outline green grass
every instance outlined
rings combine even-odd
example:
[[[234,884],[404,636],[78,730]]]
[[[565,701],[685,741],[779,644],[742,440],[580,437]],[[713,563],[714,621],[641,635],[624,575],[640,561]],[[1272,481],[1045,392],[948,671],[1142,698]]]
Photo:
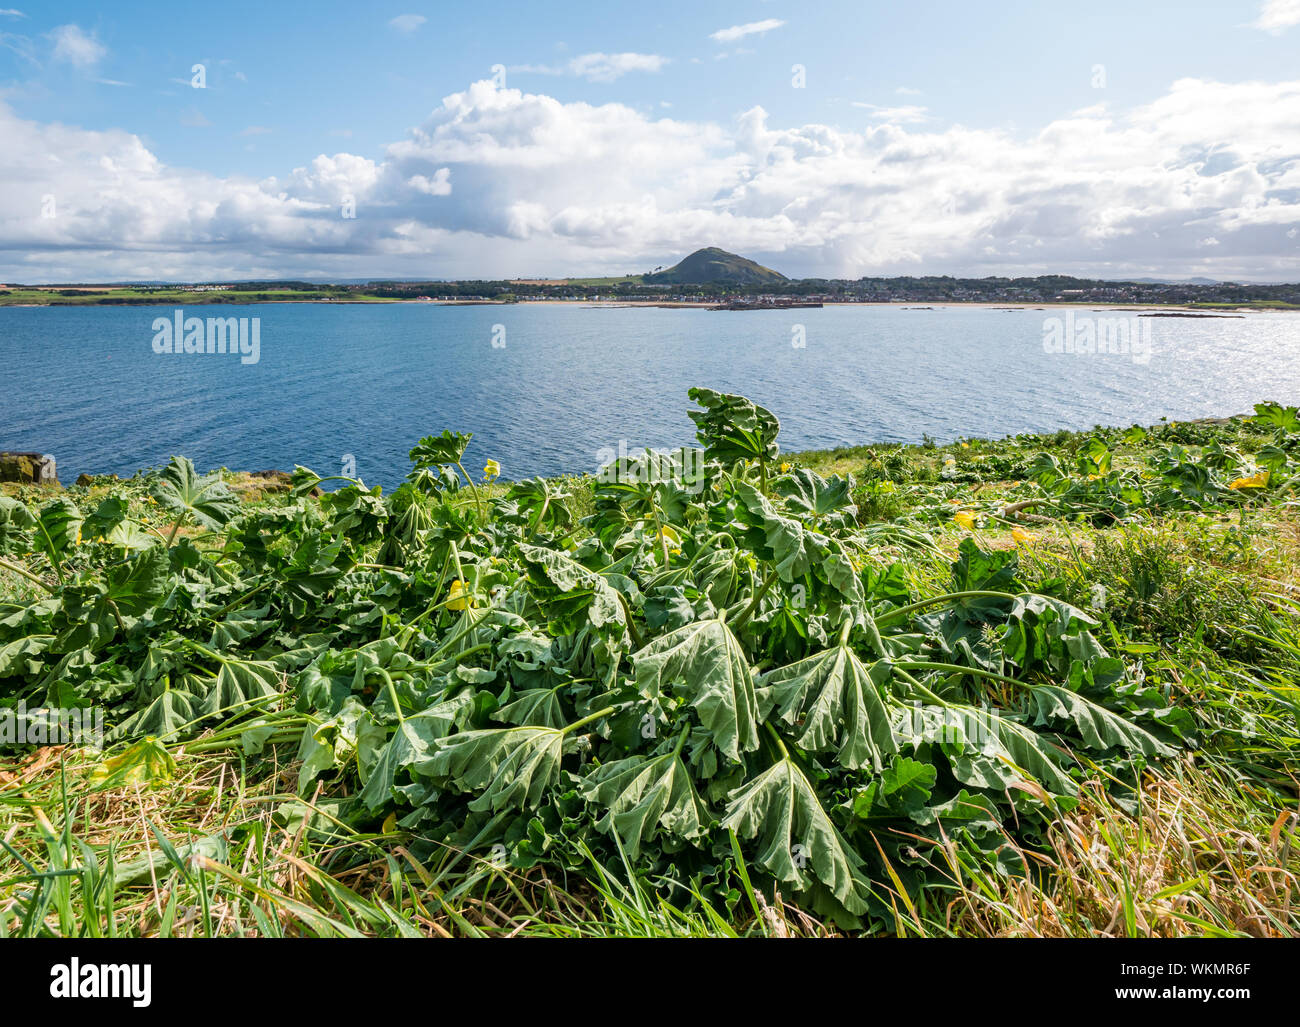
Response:
[[[257,288],[202,292],[180,289],[158,289],[118,288],[92,292],[85,295],[64,295],[64,291],[79,292],[85,290],[37,289],[12,289],[0,291],[0,306],[43,305],[68,305],[187,304],[191,305],[288,301],[303,301],[329,299],[338,302],[400,302],[396,298],[327,290],[308,290],[277,288]]]

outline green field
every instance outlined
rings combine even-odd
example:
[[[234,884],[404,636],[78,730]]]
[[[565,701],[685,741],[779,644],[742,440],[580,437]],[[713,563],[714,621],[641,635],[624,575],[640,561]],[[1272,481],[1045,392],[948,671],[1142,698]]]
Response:
[[[1295,936],[1300,930],[1300,847],[1296,846],[1300,680],[1300,416],[1273,403],[1232,421],[781,454],[775,415],[740,398],[693,389],[702,456],[649,454],[621,466],[619,479],[504,480],[468,437],[445,432],[416,444],[408,483],[390,493],[299,469],[290,483],[221,470],[201,477],[184,459],[153,473],[64,490],[0,484],[0,704],[103,709],[107,747],[0,746],[0,936],[501,935]]]
[[[283,288],[253,289],[234,289],[222,291],[197,291],[177,289],[148,289],[116,288],[93,291],[70,288],[64,289],[23,288],[0,290],[0,306],[43,305],[130,305],[142,304],[193,305],[221,303],[243,303],[323,300],[355,302],[396,302],[391,298],[334,290],[308,290]]]

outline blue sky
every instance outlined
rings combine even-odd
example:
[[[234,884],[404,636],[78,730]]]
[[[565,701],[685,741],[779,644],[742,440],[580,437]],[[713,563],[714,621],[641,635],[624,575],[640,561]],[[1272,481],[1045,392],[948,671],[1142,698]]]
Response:
[[[589,274],[644,269],[710,243],[759,257],[792,274],[992,273],[1056,271],[1293,279],[1300,208],[1300,0],[1199,3],[948,3],[781,2],[425,5],[61,4],[21,7],[0,12],[0,276],[13,281],[131,277]],[[193,65],[203,64],[206,88],[191,88]]]

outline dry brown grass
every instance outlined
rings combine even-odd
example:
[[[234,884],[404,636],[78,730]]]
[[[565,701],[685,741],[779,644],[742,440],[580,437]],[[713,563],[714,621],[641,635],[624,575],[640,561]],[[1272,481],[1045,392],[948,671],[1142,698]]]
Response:
[[[1047,857],[1018,850],[1026,865],[1040,872],[1027,877],[997,878],[985,876],[975,885],[961,875],[960,897],[950,907],[950,928],[960,934],[990,937],[1173,937],[1195,935],[1300,936],[1300,851],[1295,844],[1300,811],[1232,793],[1238,786],[1196,766],[1190,757],[1171,776],[1146,776],[1135,815],[1125,811],[1094,781],[1082,791],[1079,807],[1057,819],[1050,834],[1052,851]],[[1266,822],[1259,813],[1274,808],[1274,819]],[[949,852],[949,867],[956,872],[957,862]]]

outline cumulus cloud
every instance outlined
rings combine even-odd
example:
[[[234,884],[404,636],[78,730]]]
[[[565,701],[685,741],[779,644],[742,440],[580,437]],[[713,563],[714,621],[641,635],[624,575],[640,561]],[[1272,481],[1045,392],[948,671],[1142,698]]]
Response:
[[[709,38],[722,43],[729,43],[753,34],[763,34],[774,29],[784,26],[786,22],[780,19],[770,18],[759,21],[731,26],[711,33]]]
[[[88,69],[93,67],[106,56],[107,50],[95,37],[93,33],[89,34],[75,24],[66,24],[56,28],[49,33],[49,37],[54,43],[53,56],[55,60],[66,61],[81,69]]]
[[[1252,26],[1276,35],[1300,23],[1300,0],[1265,0],[1257,19]]]
[[[324,153],[284,175],[257,181],[168,167],[134,135],[23,121],[0,101],[0,281],[283,276],[488,277],[522,266],[560,276],[654,267],[703,245],[721,245],[791,274],[836,277],[906,273],[984,274],[1058,272],[1295,280],[1300,201],[1300,81],[1227,83],[1185,78],[1149,104],[1118,112],[1100,104],[1050,122],[1028,136],[956,125],[940,130],[886,115],[857,130],[819,123],[780,125],[758,106],[725,125],[656,116],[624,105],[571,102],[482,81],[445,98],[418,127],[374,157]],[[40,217],[46,194],[57,197],[57,218]],[[349,201],[357,216],[340,216]]]

